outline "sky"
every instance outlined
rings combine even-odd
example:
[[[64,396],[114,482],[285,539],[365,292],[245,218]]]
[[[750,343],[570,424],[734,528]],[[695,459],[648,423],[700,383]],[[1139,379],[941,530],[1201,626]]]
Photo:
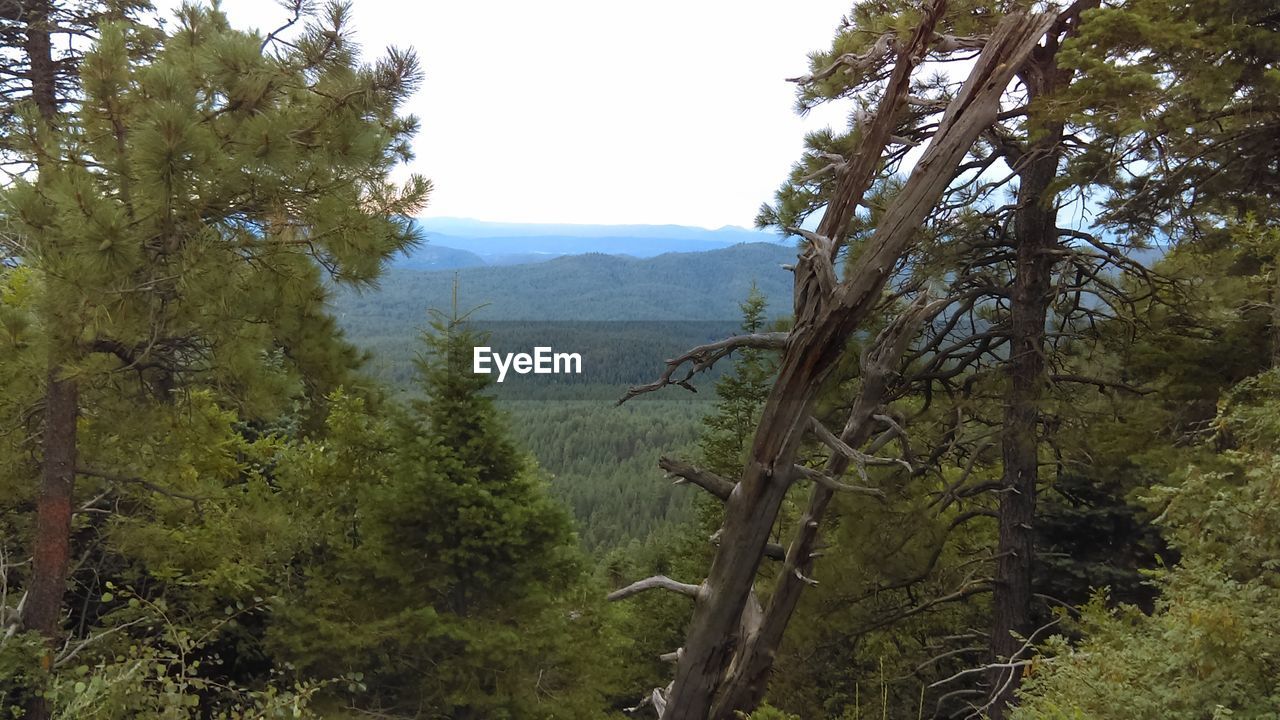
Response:
[[[433,180],[435,191],[424,216],[515,222],[680,224],[714,228],[726,225],[750,226],[760,204],[769,200],[802,150],[805,131],[829,126],[844,127],[846,108],[819,109],[803,119],[794,113],[795,86],[784,79],[808,72],[807,53],[828,46],[842,14],[849,10],[853,0],[651,0],[641,3],[594,0],[424,0],[420,2],[353,0],[355,36],[371,58],[390,44],[417,49],[426,80],[406,109],[421,119],[413,170]],[[265,0],[223,0],[222,5],[235,27],[270,30],[286,18],[285,10]]]

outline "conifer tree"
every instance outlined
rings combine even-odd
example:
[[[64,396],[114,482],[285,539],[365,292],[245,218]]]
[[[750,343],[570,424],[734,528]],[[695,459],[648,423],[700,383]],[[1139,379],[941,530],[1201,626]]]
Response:
[[[715,383],[716,397],[715,412],[706,416],[703,423],[706,429],[699,440],[704,461],[711,470],[718,473],[730,473],[744,462],[744,456],[757,422],[759,411],[767,397],[772,368],[771,357],[759,348],[743,348],[738,350],[731,370]],[[740,306],[742,313],[741,333],[748,334],[761,332],[765,329],[767,300],[753,282],[747,297]]]
[[[596,655],[605,649],[597,602],[583,583],[582,567],[566,512],[550,499],[538,468],[516,448],[488,391],[491,378],[471,372],[472,348],[479,339],[458,315],[437,314],[424,338],[425,349],[418,362],[421,395],[400,418],[379,430],[365,421],[353,424],[349,401],[335,402],[333,417],[357,432],[331,433],[320,455],[336,454],[340,465],[327,471],[338,477],[361,477],[351,531],[331,544],[335,556],[312,573],[302,594],[288,600],[272,642],[277,657],[316,677],[360,674],[368,691],[354,701],[360,709],[400,717],[425,711],[452,718],[594,717],[608,684]],[[384,447],[380,452],[358,451],[358,447]]]
[[[361,65],[347,29],[348,7],[334,3],[287,44],[232,29],[221,12],[187,5],[166,35],[119,17],[107,18],[79,68],[77,103],[64,109],[50,99],[33,69],[31,102],[18,108],[21,125],[15,149],[36,161],[38,174],[19,178],[5,191],[3,213],[15,239],[10,253],[40,276],[41,296],[35,304],[48,369],[38,527],[25,624],[51,640],[60,633],[75,475],[95,459],[78,457],[77,418],[113,404],[104,400],[122,389],[137,401],[171,403],[192,385],[204,385],[241,402],[251,417],[305,391],[324,367],[349,367],[355,357],[349,346],[334,342],[332,322],[324,310],[324,274],[340,283],[370,283],[386,259],[415,240],[408,218],[424,203],[430,184],[414,175],[401,186],[390,181],[391,170],[410,157],[408,143],[417,122],[397,112],[420,76],[414,54],[395,50],[372,65]],[[46,59],[30,57],[34,69]]]

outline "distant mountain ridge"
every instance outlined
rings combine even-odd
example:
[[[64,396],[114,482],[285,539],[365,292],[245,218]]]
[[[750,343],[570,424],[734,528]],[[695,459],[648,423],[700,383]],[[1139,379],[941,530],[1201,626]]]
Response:
[[[767,299],[771,318],[790,314],[793,274],[781,266],[795,262],[795,247],[769,243],[747,243],[704,252],[665,254],[646,259],[596,253],[567,256],[535,264],[472,267],[440,271],[394,268],[386,272],[377,290],[336,289],[330,306],[350,340],[374,353],[373,371],[395,387],[406,386],[412,376],[412,360],[420,350],[419,333],[429,322],[428,310],[449,311],[456,279],[459,312],[468,312],[482,332],[495,331],[494,346],[519,340],[514,349],[526,350],[538,344],[575,348],[586,355],[587,383],[605,383],[616,389],[647,379],[664,360],[696,344],[723,338],[739,327],[742,304],[754,283]]]
[[[413,335],[413,328],[424,326],[427,308],[448,309],[456,276],[461,309],[484,306],[475,317],[484,320],[574,321],[664,321],[731,320],[739,317],[739,307],[754,281],[781,316],[789,311],[792,276],[782,265],[794,262],[796,249],[788,245],[752,242],[704,252],[663,254],[652,258],[637,258],[588,252],[535,264],[500,266],[464,267],[454,270],[390,269],[376,291],[341,290],[332,301],[337,317],[354,340],[369,334],[384,335],[388,323],[401,326],[395,330]]]
[[[557,257],[590,253],[600,253],[647,258],[673,252],[701,252],[725,248],[744,243],[786,244],[775,234],[732,226],[713,229],[673,225],[613,225],[500,223],[454,218],[423,218],[415,222],[427,242],[393,264],[397,267],[420,269],[448,269],[474,266],[476,257],[486,265],[506,265],[545,261]],[[466,255],[454,254],[452,250],[463,251]]]

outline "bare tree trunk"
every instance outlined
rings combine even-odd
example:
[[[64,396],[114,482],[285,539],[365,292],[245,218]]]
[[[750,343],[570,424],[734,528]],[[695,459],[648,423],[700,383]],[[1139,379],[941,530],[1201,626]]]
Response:
[[[1053,250],[1058,244],[1056,193],[1050,192],[1062,154],[1060,148],[1064,127],[1060,121],[1046,121],[1031,117],[1026,125],[1030,142],[1013,164],[1019,167],[1018,207],[1013,221],[1016,250],[1014,283],[1011,296],[1010,355],[1006,368],[1007,383],[1002,433],[1003,476],[998,513],[999,535],[994,585],[990,650],[994,663],[1013,659],[1032,632],[1031,621],[1035,515],[1039,462],[1039,427],[1041,403],[1046,381],[1045,329],[1052,292]],[[1031,102],[1052,92],[1059,74],[1055,61],[1056,41],[1051,36],[1046,47],[1038,48],[1021,73]],[[992,695],[988,714],[995,720],[1001,720],[1020,683],[1021,668],[999,668],[991,670]]]
[[[25,628],[39,632],[52,642],[58,636],[69,555],[70,529],[76,460],[76,424],[78,412],[78,388],[75,381],[59,378],[59,369],[53,368],[49,373],[45,402],[45,425],[42,438],[43,458],[38,503],[32,579],[23,620]]]
[[[1276,267],[1272,270],[1273,274],[1271,288],[1271,324],[1270,333],[1271,347],[1270,368],[1280,368],[1280,263],[1275,263]]]
[[[830,486],[816,482],[811,490],[809,502],[788,548],[758,632],[746,638],[712,713],[713,718],[732,719],[736,711],[751,712],[763,702],[771,671],[787,625],[797,606],[804,587],[808,584],[822,521],[836,491]],[[901,357],[923,321],[938,311],[945,303],[916,306],[902,315],[882,333],[864,355],[860,368],[861,380],[859,391],[839,438],[848,446],[857,448],[869,439],[873,425],[872,420],[892,385]],[[824,470],[828,478],[840,478],[851,464],[849,456],[833,452]]]
[[[65,349],[56,342],[51,350],[44,406],[44,422],[42,438],[42,462],[33,555],[32,576],[22,620],[24,627],[40,633],[49,645],[41,661],[47,671],[51,668],[54,645],[60,633],[60,625],[70,552],[71,521],[77,445],[78,387],[75,380],[64,377],[57,353]],[[32,0],[25,5],[26,37],[25,46],[32,100],[48,130],[55,123],[58,110],[55,67],[50,33],[52,6],[47,0]],[[30,720],[47,720],[51,709],[41,694],[36,694],[29,703],[26,716]],[[38,168],[48,162],[48,158],[36,157]]]
[[[1048,26],[1053,16],[1010,15],[991,37],[969,80],[948,108],[935,137],[843,281],[837,285],[831,261],[847,233],[847,221],[854,204],[835,204],[827,210],[834,218],[845,217],[844,225],[824,218],[824,236],[809,243],[796,269],[795,323],[784,348],[775,385],[766,401],[744,473],[729,495],[718,548],[707,578],[696,590],[694,611],[684,648],[679,652],[675,677],[664,702],[663,720],[707,720],[737,651],[761,626],[759,612],[745,612],[754,593],[753,584],[780,506],[795,475],[794,463],[817,393],[854,332],[875,306],[893,269],[942,193],[979,133],[994,123],[1001,95],[1019,65]],[[922,55],[912,42],[900,58],[907,74]],[[841,186],[855,202],[862,193],[850,187],[862,181],[845,173]],[[868,145],[873,164],[884,146]],[[888,118],[896,109],[891,101],[879,109]],[[937,1],[925,17],[936,18],[942,3]],[[737,708],[722,706],[717,712],[730,713]],[[892,79],[887,96],[897,93]],[[916,34],[930,39],[928,30]]]
[[[56,70],[52,52],[51,24],[52,6],[48,0],[26,0],[20,12],[26,24],[26,36],[23,50],[27,56],[31,98],[45,123],[52,123],[57,111],[56,80]]]

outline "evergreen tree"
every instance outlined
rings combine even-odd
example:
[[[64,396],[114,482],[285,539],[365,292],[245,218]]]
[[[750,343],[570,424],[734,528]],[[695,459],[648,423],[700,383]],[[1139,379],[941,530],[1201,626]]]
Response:
[[[757,424],[759,412],[767,396],[773,369],[769,354],[757,348],[743,348],[738,350],[731,370],[714,384],[717,398],[714,412],[704,417],[703,424],[705,428],[699,440],[703,460],[710,469],[720,474],[730,474],[745,462],[745,453]],[[753,283],[747,298],[740,306],[742,313],[741,331],[745,334],[758,333],[765,329],[767,300]]]
[[[117,15],[107,17],[79,68],[75,105],[62,108],[51,90],[57,83],[37,70],[50,65],[48,43],[27,46],[32,92],[16,111],[21,122],[12,146],[35,164],[37,173],[20,177],[4,192],[4,220],[15,240],[9,252],[38,275],[40,293],[33,303],[46,372],[41,480],[25,625],[52,641],[61,633],[76,475],[148,476],[146,467],[100,467],[88,450],[103,440],[77,436],[83,420],[104,413],[120,413],[99,427],[107,434],[147,414],[130,415],[127,400],[173,404],[191,387],[205,386],[239,402],[250,418],[272,413],[316,385],[328,386],[358,359],[353,349],[338,340],[326,311],[324,273],[340,283],[367,283],[376,277],[386,259],[415,240],[408,218],[423,205],[430,185],[415,175],[402,185],[390,182],[390,172],[407,158],[416,120],[397,114],[420,76],[413,54],[394,50],[373,65],[361,65],[347,31],[348,7],[335,3],[288,43],[233,30],[221,12],[187,5],[172,30],[164,34]],[[51,9],[37,2],[31,32],[47,32]]]
[[[340,460],[326,471],[340,477],[362,477],[352,518],[355,529],[329,541],[333,556],[308,576],[304,591],[287,603],[272,642],[276,655],[315,677],[360,674],[368,691],[355,697],[354,705],[367,711],[409,717],[424,711],[453,718],[593,717],[610,682],[595,653],[603,648],[599,603],[586,585],[567,514],[550,499],[538,468],[516,449],[487,389],[491,376],[472,374],[470,364],[477,337],[457,315],[437,315],[424,339],[426,349],[419,362],[421,396],[402,417],[378,430],[377,422],[350,423],[360,412],[338,397],[335,419],[359,432],[332,432],[320,454]],[[381,434],[385,452],[352,451],[377,446]]]
[[[1086,608],[1080,626],[1087,638],[1075,648],[1058,636],[1044,655],[1031,660],[1027,674],[1031,679],[1015,719],[1156,717],[1183,720],[1210,717],[1273,717],[1280,692],[1280,643],[1275,629],[1280,623],[1280,592],[1273,576],[1279,546],[1274,528],[1280,524],[1280,472],[1279,375],[1273,370],[1239,384],[1225,396],[1212,445],[1229,448],[1210,467],[1192,466],[1173,485],[1154,487],[1144,499],[1160,512],[1159,521],[1183,556],[1180,563],[1152,573],[1160,597],[1151,615],[1129,605],[1109,609],[1105,592]]]

